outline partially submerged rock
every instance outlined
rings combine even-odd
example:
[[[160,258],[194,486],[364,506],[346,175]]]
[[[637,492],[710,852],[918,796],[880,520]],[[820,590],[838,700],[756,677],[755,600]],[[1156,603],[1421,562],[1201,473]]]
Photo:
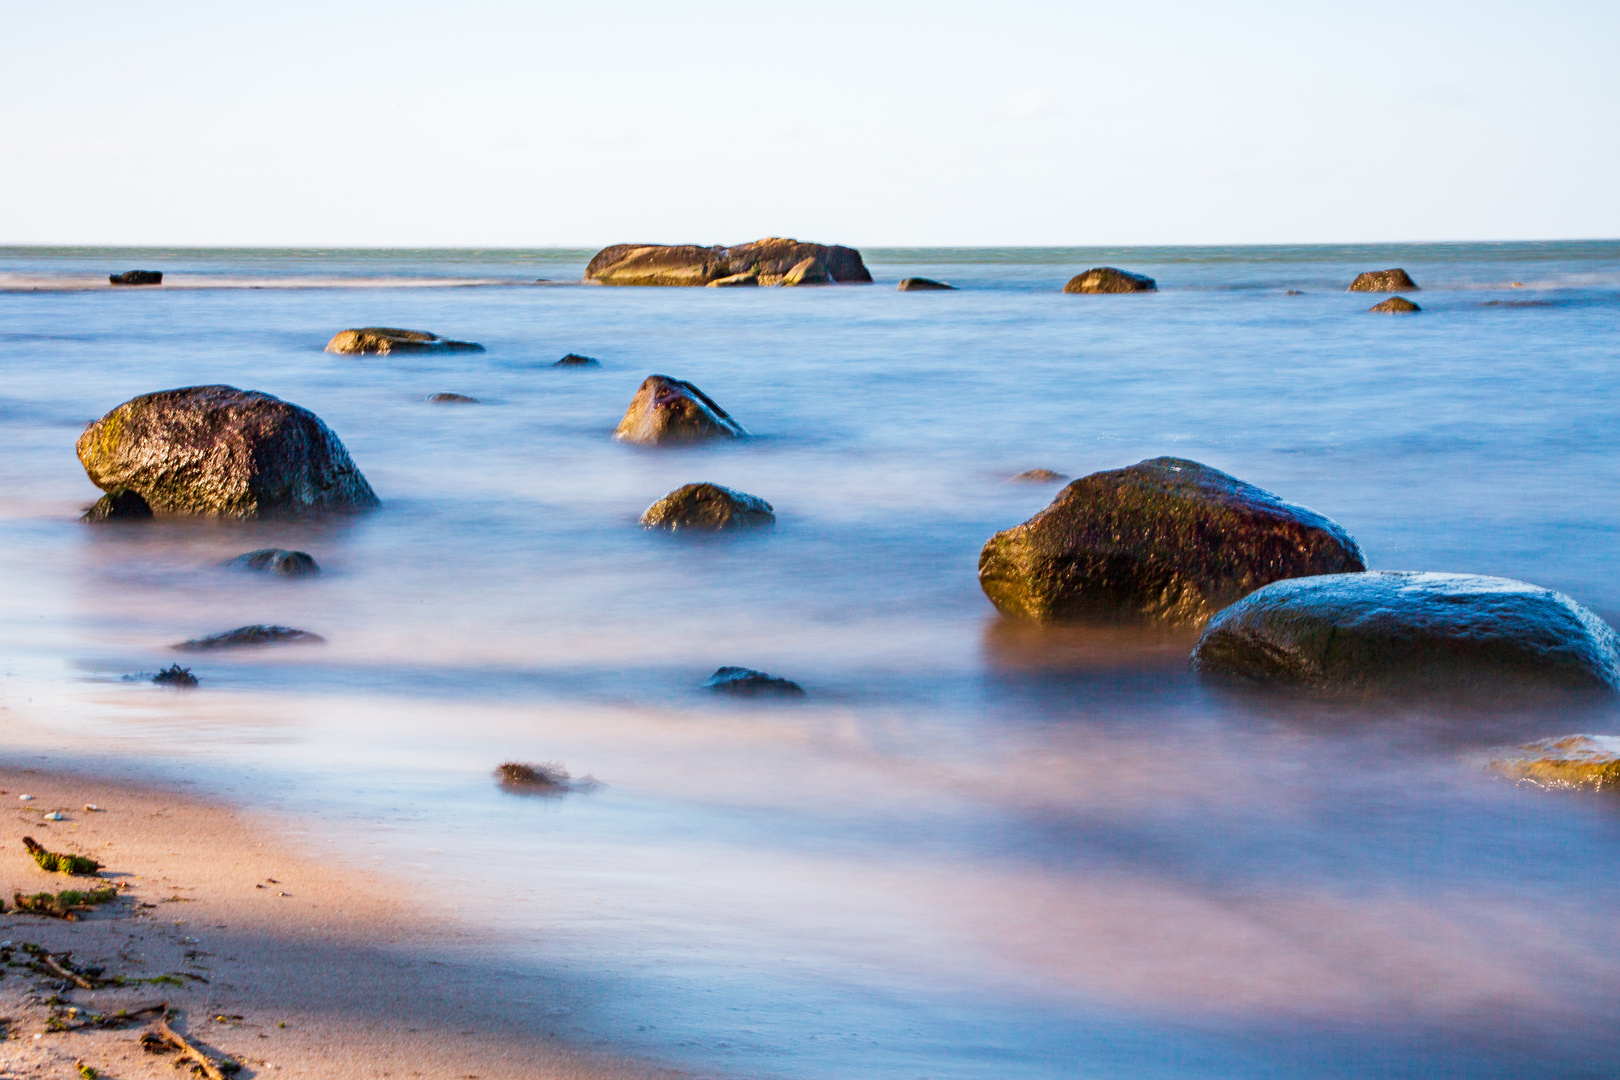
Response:
[[[479,399],[473,397],[452,392],[440,392],[432,395],[428,398],[429,403],[440,404],[479,404]]]
[[[576,354],[569,353],[553,364],[554,367],[601,367],[600,362],[593,358]]]
[[[898,291],[955,291],[956,287],[947,283],[920,277],[909,277],[901,280],[898,286]]]
[[[802,260],[791,268],[776,284],[784,287],[832,285],[837,283],[827,266],[818,258],[812,256]]]
[[[77,454],[92,482],[110,493],[132,490],[158,515],[191,515],[249,519],[276,512],[365,510],[378,506],[378,499],[336,435],[314,413],[266,394],[219,385],[171,390],[135,397],[88,426],[77,442]]]
[[[764,696],[805,697],[805,690],[795,682],[754,670],[735,666],[725,666],[718,669],[703,685],[713,691],[738,696]]]
[[[190,669],[174,664],[169,667],[161,670],[152,676],[151,681],[155,684],[182,687],[195,687],[200,682]]]
[[[654,503],[645,512],[639,522],[645,527],[675,530],[701,530],[716,531],[772,524],[775,520],[772,505],[759,497],[711,483],[694,483],[685,485]]]
[[[613,436],[619,440],[648,445],[658,445],[746,437],[748,433],[722,408],[693,384],[663,375],[651,375],[642,383]]]
[[[828,278],[837,283],[870,283],[872,279],[857,250],[841,246],[805,243],[783,238],[770,238],[729,247],[721,246],[622,244],[603,249],[589,263],[583,280],[608,285],[704,286],[727,279],[753,275],[755,285],[778,285],[796,271],[801,271],[801,283],[807,259],[818,261]],[[750,284],[743,281],[733,281],[728,284]]]
[[[1421,291],[1419,287],[1403,268],[1391,268],[1385,270],[1363,272],[1356,277],[1346,291],[1359,292],[1378,292]]]
[[[1511,779],[1550,788],[1588,788],[1599,791],[1620,785],[1620,737],[1577,734],[1543,740],[1496,752],[1489,764],[1492,770]]]
[[[1075,276],[1065,285],[1063,292],[1074,294],[1114,294],[1157,291],[1156,281],[1150,277],[1112,267],[1096,267]]]
[[[177,644],[174,648],[183,651],[208,651],[279,644],[315,644],[324,643],[324,638],[314,633],[285,626],[254,624]]]
[[[121,488],[104,495],[84,513],[81,520],[91,522],[114,520],[126,520],[149,519],[153,517],[152,509],[143,497],[133,489]]]
[[[545,762],[537,765],[517,762],[505,762],[498,766],[495,772],[498,781],[503,788],[521,793],[559,794],[566,791],[571,775],[561,762]]]
[[[122,273],[109,275],[110,284],[120,286],[161,285],[163,277],[163,273],[159,271],[141,270],[131,270]]]
[[[1420,306],[1403,297],[1396,296],[1379,303],[1368,309],[1369,313],[1381,313],[1400,314],[1421,312]]]
[[[1064,481],[1069,478],[1065,475],[1045,468],[1034,468],[1015,475],[1009,478],[1009,482],[1026,483],[1054,483]]]
[[[312,556],[305,552],[271,548],[259,550],[241,555],[231,560],[228,565],[242,570],[275,574],[291,577],[308,576],[320,573],[320,568]]]
[[[1404,690],[1433,691],[1542,687],[1610,692],[1620,689],[1620,639],[1602,619],[1562,593],[1513,580],[1462,574],[1381,571],[1277,581],[1258,590],[1214,616],[1193,652],[1193,667],[1207,674],[1242,681],[1330,690]]]
[[[324,351],[341,354],[372,354],[385,355],[397,352],[443,352],[484,351],[484,347],[476,343],[442,338],[430,332],[384,327],[367,327],[339,331],[329,342]]]
[[[1023,524],[996,534],[983,546],[978,578],[986,595],[1003,614],[1047,621],[1195,624],[1258,587],[1282,578],[1360,571],[1365,567],[1357,543],[1333,521],[1210,467],[1184,459],[1162,457],[1080,478],[1063,489],[1049,506]]]

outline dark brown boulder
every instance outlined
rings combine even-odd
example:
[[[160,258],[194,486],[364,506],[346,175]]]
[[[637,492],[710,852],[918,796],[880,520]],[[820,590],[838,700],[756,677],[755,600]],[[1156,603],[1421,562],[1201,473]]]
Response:
[[[729,247],[718,246],[625,244],[606,247],[590,261],[583,280],[608,285],[705,286],[723,279],[751,276],[757,285],[778,285],[809,258],[817,260],[834,283],[870,283],[872,279],[857,250],[841,246],[803,243],[791,239],[771,238]]]
[[[908,277],[899,282],[898,291],[955,291],[956,287],[946,283],[930,279],[918,277]]]
[[[1403,297],[1396,296],[1384,301],[1368,309],[1369,313],[1378,313],[1397,314],[1416,313],[1422,310],[1420,306]]]
[[[1156,281],[1150,277],[1111,267],[1098,267],[1074,276],[1065,286],[1062,292],[1074,294],[1113,294],[1157,291]]]
[[[127,488],[122,488],[104,495],[86,511],[81,520],[90,522],[149,519],[154,516],[151,508],[139,493]]]
[[[623,441],[651,445],[697,442],[718,439],[746,437],[748,433],[721,407],[693,384],[661,375],[651,375],[640,386],[615,432],[615,438]]]
[[[1254,589],[1281,578],[1360,571],[1365,567],[1356,541],[1329,519],[1198,462],[1163,456],[1125,468],[1091,474],[1067,485],[1048,507],[1023,524],[992,536],[981,552],[978,575],[985,594],[1003,614],[1045,621],[1068,620],[1125,623],[1197,624]]]
[[[273,574],[289,577],[313,576],[320,574],[320,568],[312,556],[305,552],[280,549],[262,549],[233,558],[227,565],[246,571]]]
[[[92,482],[107,492],[134,491],[158,515],[192,515],[248,519],[275,512],[364,510],[378,506],[378,499],[336,435],[314,413],[266,394],[219,385],[165,391],[133,398],[88,426],[77,442],[78,456]]]
[[[110,284],[117,286],[129,286],[162,285],[163,273],[158,271],[138,270],[132,270],[117,274],[109,275]]]
[[[772,505],[759,497],[711,483],[686,484],[650,506],[639,521],[643,526],[651,528],[716,531],[755,527],[775,523]]]
[[[428,399],[428,403],[441,404],[476,404],[480,401],[473,397],[452,392],[442,392],[431,395]]]
[[[1420,289],[1403,268],[1391,268],[1386,270],[1363,272],[1356,277],[1346,291],[1361,292],[1379,292],[1420,291]]]
[[[429,332],[380,327],[369,327],[340,331],[329,342],[324,351],[341,354],[372,354],[385,355],[397,352],[451,352],[484,351],[484,347],[477,343],[445,339]]]

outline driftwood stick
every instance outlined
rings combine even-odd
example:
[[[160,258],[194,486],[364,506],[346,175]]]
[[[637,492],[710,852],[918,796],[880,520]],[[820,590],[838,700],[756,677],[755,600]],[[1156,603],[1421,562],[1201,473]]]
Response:
[[[226,1080],[226,1077],[215,1061],[172,1029],[167,1022],[167,1013],[157,1021],[157,1031],[179,1049],[183,1056],[189,1058],[201,1067],[204,1076],[209,1080]]]
[[[43,964],[60,977],[67,979],[83,989],[95,989],[94,984],[84,977],[61,964],[48,953],[42,953],[40,959]]]

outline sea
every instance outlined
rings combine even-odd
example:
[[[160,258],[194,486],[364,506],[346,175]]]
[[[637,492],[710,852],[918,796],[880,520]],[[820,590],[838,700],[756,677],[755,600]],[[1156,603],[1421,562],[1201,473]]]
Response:
[[[1167,454],[1205,463],[1331,517],[1357,538],[1372,568],[1495,574],[1558,589],[1620,626],[1620,241],[1352,246],[865,249],[873,285],[713,290],[581,286],[590,250],[0,249],[0,741],[10,761],[150,775],[278,820],[289,839],[357,874],[392,873],[464,930],[464,957],[547,992],[504,996],[499,1005],[533,1030],[719,1077],[932,1080],[1610,1077],[1620,1059],[1620,804],[1610,794],[1516,786],[1486,768],[1492,749],[1559,734],[1620,734],[1612,703],[1327,700],[1206,685],[1187,664],[1196,632],[1031,626],[999,617],[975,578],[983,542],[1046,506],[1061,485],[1009,479],[1036,467],[1075,477]],[[185,520],[91,526],[78,519],[98,495],[74,454],[83,427],[133,395],[202,383],[264,391],[314,411],[339,435],[383,503],[369,515],[243,523]],[[648,450],[611,437],[639,383],[654,372],[695,382],[753,435],[725,445]],[[774,528],[708,537],[644,531],[638,516],[671,489],[701,480],[759,495],[776,509]],[[481,354],[346,356],[322,351],[337,330],[381,324],[483,343]],[[182,655],[175,643],[255,622],[311,630],[325,643]],[[1347,285],[1361,271],[1396,266],[1413,275],[1421,314],[1383,317]],[[803,700],[722,698],[703,685],[723,665],[743,665],[802,684]],[[1152,275],[1158,293],[1066,296],[1068,278],[1099,264]],[[299,580],[244,573],[228,560],[266,546],[308,551],[323,573]],[[577,781],[549,798],[503,790],[494,771],[509,762],[555,763]],[[107,273],[161,269],[160,288],[105,288]],[[192,690],[152,684],[150,674],[179,661],[201,680]],[[948,280],[956,292],[898,292],[906,275]],[[567,352],[598,358],[597,368],[553,367]]]

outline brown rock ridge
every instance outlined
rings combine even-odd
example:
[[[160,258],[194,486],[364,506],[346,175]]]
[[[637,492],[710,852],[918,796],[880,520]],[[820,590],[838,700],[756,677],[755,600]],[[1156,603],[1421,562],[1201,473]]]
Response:
[[[792,239],[768,238],[735,246],[623,244],[606,247],[589,262],[583,280],[606,285],[703,286],[723,282],[728,285],[774,285],[872,282],[859,251],[844,246],[803,243]],[[806,266],[811,259],[820,266]]]

